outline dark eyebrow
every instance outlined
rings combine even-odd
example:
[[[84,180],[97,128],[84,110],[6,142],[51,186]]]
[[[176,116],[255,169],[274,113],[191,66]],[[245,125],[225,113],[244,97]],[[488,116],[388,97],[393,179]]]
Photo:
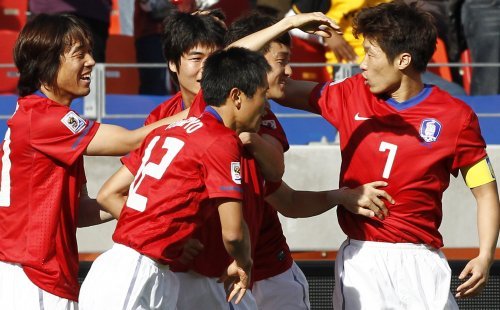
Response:
[[[289,57],[290,55],[290,53],[288,52],[278,52],[277,55],[279,57]]]
[[[201,56],[205,55],[205,53],[198,51],[192,51],[188,53],[187,56],[196,56],[200,55]]]

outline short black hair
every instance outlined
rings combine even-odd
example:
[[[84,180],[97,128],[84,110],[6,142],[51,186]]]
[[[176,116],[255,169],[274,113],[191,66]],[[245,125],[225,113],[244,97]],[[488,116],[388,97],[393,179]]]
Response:
[[[355,36],[362,35],[366,38],[375,40],[380,47],[386,54],[389,61],[393,61],[398,54],[405,53],[410,53],[412,58],[411,65],[417,72],[425,72],[428,63],[435,51],[437,39],[437,32],[432,15],[419,8],[417,2],[407,4],[401,0],[396,0],[392,2],[380,4],[374,7],[366,8],[362,10],[355,16],[354,21],[353,32]]]
[[[226,34],[225,41],[225,46],[229,45],[234,42],[251,34],[271,26],[275,24],[278,20],[271,16],[257,12],[253,12],[248,15],[242,17],[237,20],[230,25]],[[287,32],[274,39],[272,42],[280,43],[288,47],[291,47],[291,35]],[[268,52],[270,47],[270,43],[267,43],[261,50],[263,54]]]
[[[265,87],[267,84],[267,74],[271,69],[265,58],[260,53],[254,52],[244,48],[234,47],[229,49],[216,52],[208,57],[205,62],[201,80],[201,86],[203,93],[203,98],[208,105],[215,106],[220,106],[224,104],[232,88],[237,88],[243,92],[247,97],[252,98],[259,87]]]
[[[199,45],[218,49],[223,47],[226,30],[224,23],[223,24],[224,14],[219,10],[215,10],[211,11],[207,14],[194,14],[186,13],[171,9],[168,13],[163,22],[163,29],[161,37],[163,54],[166,62],[173,62],[178,68],[181,57],[191,49]]]
[[[92,34],[86,24],[75,16],[67,14],[54,15],[38,14],[24,26],[17,39],[14,48],[14,61],[19,71],[20,75],[17,88],[20,96],[25,96],[33,93],[39,89],[43,83],[57,91],[57,75],[61,62],[61,58],[65,52],[68,52],[73,44],[77,42],[82,45],[82,49],[91,52],[93,47]]]

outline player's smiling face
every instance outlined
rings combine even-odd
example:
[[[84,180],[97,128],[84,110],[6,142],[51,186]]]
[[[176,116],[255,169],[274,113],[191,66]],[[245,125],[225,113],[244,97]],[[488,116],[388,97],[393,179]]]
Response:
[[[91,73],[95,63],[94,59],[92,58],[90,49],[85,47],[78,42],[74,42],[71,46],[60,58],[60,66],[57,75],[56,81],[57,89],[45,89],[51,93],[50,98],[57,102],[65,105],[69,105],[73,99],[85,96],[89,94],[90,90]]]
[[[267,95],[268,99],[278,99],[284,97],[284,94],[286,82],[292,73],[292,70],[289,64],[290,60],[290,48],[285,45],[275,42],[271,42],[269,50],[264,56],[268,62],[271,67],[271,71],[267,75],[269,85],[269,89]]]
[[[199,81],[201,78],[202,69],[204,62],[208,56],[214,52],[216,48],[199,45],[182,54],[178,67],[172,62],[169,63],[169,69],[177,74],[178,82],[182,93],[186,93],[193,97],[198,93],[201,87]]]
[[[402,75],[397,65],[398,57],[393,62],[389,62],[386,54],[379,46],[376,41],[365,38],[363,45],[365,52],[365,56],[360,65],[363,77],[366,79],[366,83],[373,94],[389,94],[394,92],[399,86],[401,81]]]

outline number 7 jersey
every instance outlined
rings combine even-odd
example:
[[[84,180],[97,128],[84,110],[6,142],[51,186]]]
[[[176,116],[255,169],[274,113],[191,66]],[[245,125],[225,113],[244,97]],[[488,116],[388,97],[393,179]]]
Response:
[[[485,143],[481,135],[477,117],[469,106],[435,86],[425,85],[424,89],[416,96],[403,103],[399,103],[392,99],[378,98],[370,92],[363,78],[360,74],[346,80],[317,87],[310,95],[310,105],[339,130],[342,159],[340,178],[340,186],[356,187],[363,184],[379,180],[387,181],[389,185],[384,189],[395,199],[395,205],[386,202],[390,215],[384,220],[362,217],[349,212],[340,206],[337,211],[340,226],[350,238],[361,240],[401,243],[422,243],[438,248],[443,247],[442,237],[438,231],[442,218],[442,194],[449,184],[450,173],[457,177],[460,168],[474,164],[486,156]]]

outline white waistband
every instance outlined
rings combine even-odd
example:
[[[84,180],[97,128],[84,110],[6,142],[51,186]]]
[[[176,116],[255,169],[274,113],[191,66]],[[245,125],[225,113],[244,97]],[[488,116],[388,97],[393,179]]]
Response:
[[[409,249],[418,250],[418,249],[435,251],[438,250],[434,248],[425,244],[403,243],[391,243],[387,242],[369,241],[363,241],[349,238],[345,241],[350,245],[361,247],[376,248],[393,249],[397,250],[398,249]]]
[[[112,248],[113,251],[120,253],[120,252],[129,255],[142,256],[142,261],[148,264],[154,265],[158,268],[164,270],[169,270],[169,265],[162,264],[146,255],[142,254],[134,249],[124,245],[117,243],[115,243]]]

